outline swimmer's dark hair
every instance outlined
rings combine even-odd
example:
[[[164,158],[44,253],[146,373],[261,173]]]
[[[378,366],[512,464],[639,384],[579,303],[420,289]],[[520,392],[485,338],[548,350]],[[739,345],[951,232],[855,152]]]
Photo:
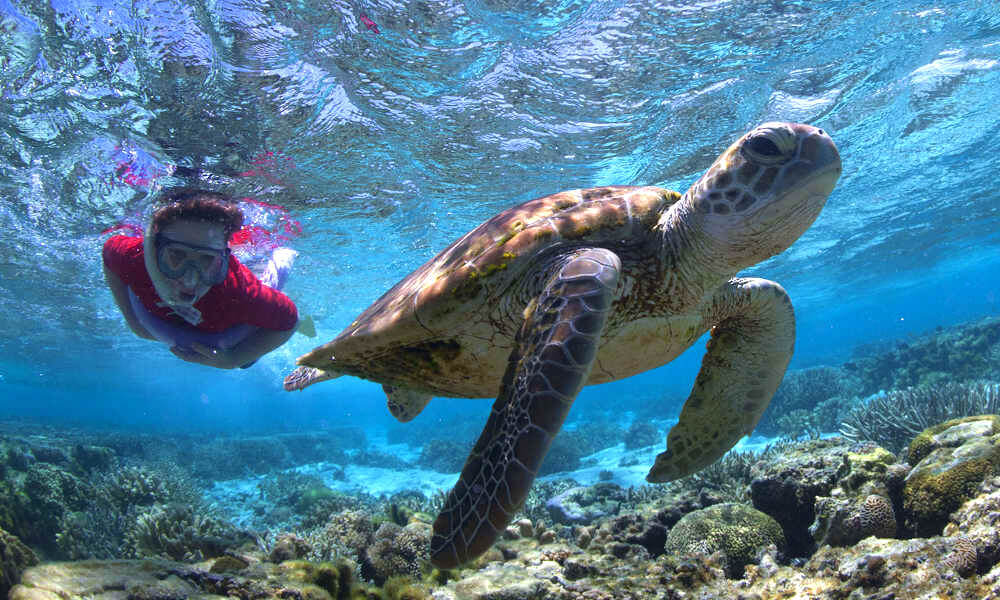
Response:
[[[163,191],[157,201],[163,205],[152,214],[150,226],[153,236],[158,233],[169,224],[177,220],[193,220],[217,223],[223,226],[227,239],[242,227],[244,217],[236,202],[227,194],[194,188],[175,188]]]

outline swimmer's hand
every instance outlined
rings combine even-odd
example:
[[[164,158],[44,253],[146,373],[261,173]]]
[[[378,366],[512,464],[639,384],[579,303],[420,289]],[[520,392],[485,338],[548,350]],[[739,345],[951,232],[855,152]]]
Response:
[[[185,361],[222,369],[234,369],[241,365],[234,353],[228,350],[210,347],[197,342],[193,342],[190,348],[182,348],[178,346],[171,347],[170,350],[174,355]]]

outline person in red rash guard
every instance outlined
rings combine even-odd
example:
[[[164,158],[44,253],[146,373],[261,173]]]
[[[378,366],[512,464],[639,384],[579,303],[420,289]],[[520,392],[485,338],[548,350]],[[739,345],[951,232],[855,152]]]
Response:
[[[249,366],[260,357],[285,343],[295,331],[298,320],[297,307],[285,294],[266,285],[231,253],[228,244],[231,236],[242,227],[243,215],[236,202],[224,194],[189,188],[165,190],[160,199],[164,204],[153,213],[144,238],[114,234],[103,246],[103,262],[106,281],[129,327],[140,337],[166,343],[174,354],[183,360],[223,369]]]

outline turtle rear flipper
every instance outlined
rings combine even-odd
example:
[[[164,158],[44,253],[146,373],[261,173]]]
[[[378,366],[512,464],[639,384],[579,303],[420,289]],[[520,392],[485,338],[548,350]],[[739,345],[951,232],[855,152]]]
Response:
[[[607,249],[584,249],[576,251],[560,260],[546,286],[528,310],[489,419],[434,525],[431,543],[431,562],[441,568],[451,568],[475,558],[485,552],[509,523],[514,513],[523,503],[545,455],[591,369],[619,278],[621,265],[617,255]]]
[[[299,366],[284,378],[283,384],[285,391],[290,391],[301,390],[313,384],[332,379],[340,376],[340,374],[328,372],[317,368],[305,366]]]
[[[669,482],[696,472],[718,460],[744,436],[751,433],[779,386],[793,353],[795,336],[794,312],[786,291],[775,282],[755,278],[737,279],[727,282],[713,298],[705,319],[714,325],[702,366],[676,425],[669,431],[666,450],[658,455],[646,478],[651,483]]]
[[[387,405],[390,412],[395,418],[401,422],[407,422],[413,419],[423,410],[432,398],[432,395],[402,387],[385,384],[382,387],[387,396]]]

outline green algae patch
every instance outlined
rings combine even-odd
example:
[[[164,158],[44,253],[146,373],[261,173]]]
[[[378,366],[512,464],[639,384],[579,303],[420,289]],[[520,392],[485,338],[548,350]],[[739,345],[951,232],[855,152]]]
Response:
[[[988,429],[988,435],[995,435],[1000,433],[1000,417],[993,415],[978,415],[953,419],[926,429],[916,436],[912,441],[908,449],[907,459],[910,464],[915,466],[933,450],[942,444],[946,444],[948,440],[938,439],[941,434],[957,426],[967,426],[971,424],[980,424],[982,428],[982,433],[986,434]],[[952,438],[957,437],[952,434]]]
[[[346,561],[330,562],[314,562],[299,560],[282,562],[280,569],[289,580],[316,586],[324,591],[332,598],[338,600],[345,600],[352,597],[352,591],[355,587],[353,566]]]
[[[866,483],[873,481],[880,481],[884,478],[889,466],[896,463],[896,459],[893,454],[881,446],[865,445],[857,452],[847,452],[846,461],[850,470],[840,483],[848,490],[856,490]]]
[[[908,526],[920,536],[926,537],[940,534],[947,522],[950,514],[975,495],[984,480],[1000,473],[1000,434],[998,428],[1000,417],[987,415],[952,420],[924,431],[912,441],[909,452],[911,458],[920,458],[906,479],[903,491],[903,504]]]

